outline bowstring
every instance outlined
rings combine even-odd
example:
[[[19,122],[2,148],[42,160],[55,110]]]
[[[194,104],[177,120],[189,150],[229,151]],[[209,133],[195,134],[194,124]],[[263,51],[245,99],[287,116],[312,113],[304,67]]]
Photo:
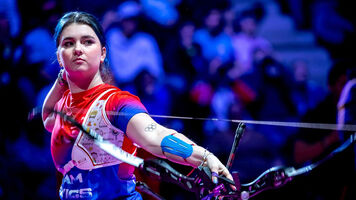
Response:
[[[278,126],[289,127],[301,128],[314,129],[326,130],[341,131],[351,131],[356,132],[356,125],[350,124],[344,124],[318,123],[294,122],[272,121],[248,120],[233,119],[215,118],[192,117],[188,116],[163,115],[151,114],[147,114],[153,118],[176,119],[186,120],[209,121],[223,122],[234,123],[240,123],[260,125]],[[29,120],[33,119],[36,115],[40,114],[42,109],[40,107],[36,107],[31,110],[28,116]],[[114,116],[121,115],[123,116],[130,115],[129,113],[117,112],[111,111],[107,111],[108,114]],[[77,112],[85,112],[85,109],[72,109],[72,113],[74,114]]]

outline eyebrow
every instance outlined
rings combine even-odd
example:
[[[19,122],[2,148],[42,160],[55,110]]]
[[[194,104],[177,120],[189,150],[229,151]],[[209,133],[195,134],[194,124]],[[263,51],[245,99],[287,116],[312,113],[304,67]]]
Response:
[[[82,38],[80,39],[89,39],[87,38],[91,39],[95,39],[96,38],[90,35],[85,35],[80,37]],[[74,38],[75,37],[69,37],[71,36],[63,38],[62,42],[63,41],[66,40],[70,40]]]

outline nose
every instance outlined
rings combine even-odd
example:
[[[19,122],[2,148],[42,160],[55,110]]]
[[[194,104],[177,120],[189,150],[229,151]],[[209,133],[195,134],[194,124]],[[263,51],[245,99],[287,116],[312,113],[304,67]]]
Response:
[[[83,45],[76,43],[74,50],[74,55],[78,56],[82,55],[83,51],[82,53],[82,46]]]

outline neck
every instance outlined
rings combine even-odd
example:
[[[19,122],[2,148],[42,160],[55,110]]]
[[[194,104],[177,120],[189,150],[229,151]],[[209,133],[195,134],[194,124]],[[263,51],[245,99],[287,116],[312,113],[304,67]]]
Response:
[[[103,83],[104,83],[101,77],[99,72],[92,77],[88,78],[81,77],[77,78],[68,78],[68,85],[71,92],[72,93],[77,93],[85,91],[90,89]]]

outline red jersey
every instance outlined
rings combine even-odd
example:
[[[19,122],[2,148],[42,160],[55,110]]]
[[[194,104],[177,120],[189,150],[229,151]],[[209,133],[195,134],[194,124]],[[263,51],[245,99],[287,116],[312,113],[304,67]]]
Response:
[[[68,89],[63,95],[56,105],[55,110],[60,111],[74,118],[77,122],[82,123],[92,103],[104,92],[108,90],[112,90],[101,97],[100,100],[107,100],[105,108],[106,114],[111,124],[122,131],[124,133],[126,133],[127,124],[131,117],[138,113],[147,112],[145,108],[140,101],[139,98],[129,93],[107,84],[102,84],[85,91],[73,94]],[[52,133],[51,144],[51,150],[54,163],[57,169],[62,167],[72,159],[71,156],[73,145],[78,135],[79,130],[68,122],[63,120],[59,115],[57,115]],[[133,153],[137,148],[125,134],[123,144],[121,148],[129,153]]]

